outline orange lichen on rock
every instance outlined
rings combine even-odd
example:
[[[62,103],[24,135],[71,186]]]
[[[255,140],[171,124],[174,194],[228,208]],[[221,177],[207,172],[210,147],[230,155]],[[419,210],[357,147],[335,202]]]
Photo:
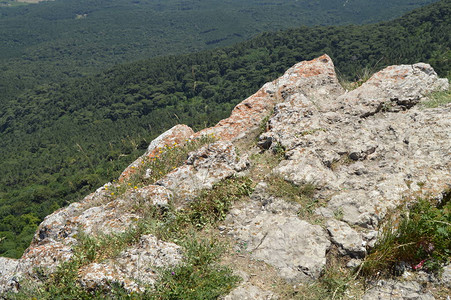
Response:
[[[304,61],[297,64],[291,68],[280,78],[266,84],[257,92],[236,106],[233,110],[230,117],[220,121],[216,126],[204,129],[194,135],[195,138],[200,136],[213,134],[223,141],[232,141],[243,137],[250,132],[258,127],[266,116],[274,109],[275,104],[284,100],[289,96],[290,92],[286,88],[295,86],[299,87],[308,94],[313,92],[310,88],[311,86],[316,87],[317,83],[325,81],[323,77],[327,77],[327,81],[336,81],[334,66],[330,57],[325,55],[310,61]]]

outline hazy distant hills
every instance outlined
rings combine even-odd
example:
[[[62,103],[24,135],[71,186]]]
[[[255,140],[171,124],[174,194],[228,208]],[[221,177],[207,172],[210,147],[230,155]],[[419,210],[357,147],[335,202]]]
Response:
[[[0,7],[0,104],[9,95],[13,95],[36,84],[92,74],[115,64],[160,55],[187,53],[214,47],[229,45],[249,38],[260,32],[296,27],[302,25],[318,25],[359,24],[391,19],[417,7],[434,2],[434,0],[301,0],[273,0],[269,1],[253,0],[103,0],[58,0],[17,7]]]

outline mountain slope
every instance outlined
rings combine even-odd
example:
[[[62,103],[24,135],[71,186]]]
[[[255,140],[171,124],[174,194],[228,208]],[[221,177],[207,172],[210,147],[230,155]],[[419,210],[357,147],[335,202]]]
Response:
[[[75,200],[92,189],[113,178],[146,147],[147,143],[159,133],[178,123],[184,123],[199,129],[224,118],[236,104],[264,83],[278,76],[289,66],[296,62],[329,52],[341,75],[357,80],[351,75],[366,67],[373,68],[396,63],[430,62],[442,76],[450,72],[450,1],[441,1],[393,21],[363,26],[301,28],[261,35],[253,40],[231,47],[189,55],[167,57],[118,66],[95,76],[43,86],[27,92],[5,106],[0,115],[0,166],[2,173],[0,180],[0,231],[7,237],[0,246],[0,251],[10,256],[19,256],[28,243],[38,221],[58,207]]]
[[[116,181],[105,184],[83,199],[51,214],[40,224],[31,244],[20,260],[0,258],[4,268],[0,275],[0,296],[9,299],[59,299],[224,299],[264,299],[330,299],[345,297],[360,299],[384,299],[390,294],[402,299],[420,298],[433,299],[449,295],[451,285],[449,252],[451,245],[450,202],[451,157],[445,150],[451,148],[451,98],[446,105],[425,109],[430,92],[445,92],[450,88],[447,78],[439,78],[430,65],[423,63],[390,66],[378,72],[354,91],[345,91],[338,81],[331,58],[324,54],[313,60],[297,63],[276,80],[266,83],[254,94],[236,106],[230,116],[212,127],[195,132],[186,125],[176,125],[151,142],[144,154],[128,167]],[[438,275],[443,266],[445,271],[442,279]]]

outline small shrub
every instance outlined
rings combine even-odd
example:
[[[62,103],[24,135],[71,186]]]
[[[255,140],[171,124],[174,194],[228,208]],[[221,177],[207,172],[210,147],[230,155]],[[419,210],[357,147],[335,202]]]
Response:
[[[258,133],[257,137],[264,133],[268,130],[268,124],[269,120],[272,116],[274,112],[275,111],[271,111],[268,115],[264,117],[260,123],[259,128],[259,135]]]
[[[281,161],[285,156],[286,150],[284,146],[283,145],[279,143],[275,143],[275,145],[272,149],[273,152],[275,156],[277,156]]]
[[[362,68],[361,70],[356,72],[357,76],[357,80],[355,81],[351,81],[340,74],[338,76],[339,82],[344,89],[348,91],[351,91],[363,85],[375,72],[375,66],[371,67],[367,67]]]
[[[189,222],[199,228],[203,228],[207,224],[213,224],[218,221],[224,220],[232,204],[243,197],[250,196],[253,190],[252,187],[252,181],[246,177],[232,177],[234,178],[227,179],[217,184],[210,190],[203,191],[199,197],[189,205],[189,208],[186,212]]]
[[[342,166],[348,166],[355,162],[355,161],[350,158],[348,154],[342,154],[339,159],[332,162],[329,167],[333,171],[337,171]]]
[[[194,236],[192,236],[183,240],[181,244],[185,250],[185,257],[184,262],[173,268],[165,270],[155,286],[155,290],[148,292],[143,299],[190,299],[194,300],[199,299],[216,299],[221,295],[225,294],[231,290],[240,281],[239,277],[233,275],[231,270],[218,264],[217,261],[223,252],[223,248],[214,240],[199,239]]]
[[[441,267],[444,263],[448,262],[451,255],[451,204],[450,200],[435,207],[431,202],[422,199],[412,206],[410,210],[397,220],[389,220],[382,228],[379,240],[366,258],[362,272],[369,277],[378,274],[387,276],[389,272],[393,272],[396,266],[401,263],[405,263],[411,266],[414,270],[422,268],[434,272],[440,271]]]

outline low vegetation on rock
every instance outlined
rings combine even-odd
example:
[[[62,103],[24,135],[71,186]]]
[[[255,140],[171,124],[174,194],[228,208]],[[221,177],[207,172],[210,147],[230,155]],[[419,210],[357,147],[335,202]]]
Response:
[[[128,167],[117,181],[106,185],[81,200],[51,214],[40,224],[31,244],[20,260],[0,258],[6,269],[0,276],[0,293],[11,299],[120,299],[246,299],[344,299],[350,297],[368,300],[390,297],[435,299],[449,294],[451,274],[450,255],[450,204],[451,158],[445,150],[450,148],[451,106],[447,104],[434,108],[421,108],[421,102],[431,93],[449,90],[449,80],[438,77],[430,65],[423,63],[390,66],[378,72],[353,91],[345,91],[338,81],[331,58],[326,54],[312,60],[298,63],[235,107],[230,117],[209,128],[196,133],[187,126],[177,125],[153,140],[146,152]]]
[[[402,209],[396,210],[396,217],[388,218],[386,223],[381,226],[379,239],[363,263],[363,267],[362,271],[367,276],[399,275],[404,273],[405,269],[414,270],[422,269],[430,272],[441,273],[444,264],[448,263],[451,256],[451,206],[450,195],[448,191],[440,202],[434,203],[434,199],[421,199],[409,205],[408,209]]]
[[[365,75],[361,70],[367,68],[377,71],[387,65],[415,63],[421,61],[430,63],[441,76],[448,76],[449,66],[450,2],[442,0],[392,21],[361,26],[305,27],[284,31],[262,34],[249,41],[229,47],[187,55],[164,57],[117,66],[94,75],[83,76],[57,83],[52,76],[64,78],[56,74],[54,69],[38,65],[36,69],[16,68],[34,76],[27,78],[2,70],[1,76],[15,96],[0,92],[2,107],[0,114],[0,218],[0,255],[19,258],[27,247],[37,226],[48,214],[85,196],[101,185],[116,178],[125,167],[145,150],[150,141],[176,124],[183,123],[197,129],[212,125],[227,116],[235,105],[258,89],[263,84],[278,77],[293,64],[327,53],[332,57],[341,76],[353,82]],[[21,85],[28,79],[33,81],[38,73],[47,81],[41,85],[28,89]],[[72,64],[66,58],[65,44],[52,49],[63,56],[55,62]],[[56,5],[63,15],[68,13],[61,8],[61,1],[49,1],[46,5]],[[75,21],[73,13],[69,20],[80,26],[91,17]],[[80,52],[82,62],[92,53]],[[34,53],[37,57],[25,60],[28,64],[41,54]],[[84,4],[65,1],[77,6]],[[98,5],[90,0],[88,5]],[[145,3],[153,6],[153,0]],[[123,35],[113,37],[122,39]]]

